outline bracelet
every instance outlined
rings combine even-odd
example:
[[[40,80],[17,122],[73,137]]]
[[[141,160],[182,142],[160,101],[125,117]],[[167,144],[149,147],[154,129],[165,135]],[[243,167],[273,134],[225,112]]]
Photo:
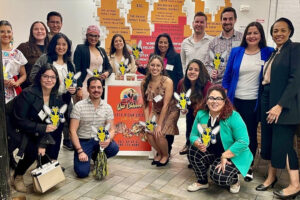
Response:
[[[78,152],[80,150],[82,150],[82,147],[78,148],[75,150]]]
[[[82,152],[78,152],[78,156],[79,155],[85,151],[80,151]]]

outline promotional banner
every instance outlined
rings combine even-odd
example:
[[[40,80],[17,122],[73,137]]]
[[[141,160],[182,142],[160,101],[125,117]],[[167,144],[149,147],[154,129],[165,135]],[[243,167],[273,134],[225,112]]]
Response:
[[[142,155],[139,153],[134,153],[134,151],[141,152],[147,152],[151,151],[151,147],[147,141],[146,143],[146,137],[143,126],[138,122],[145,121],[144,117],[143,108],[143,101],[140,89],[140,86],[133,86],[107,85],[107,103],[112,106],[114,114],[114,121],[116,128],[116,134],[114,139],[120,148],[120,155],[122,155],[122,151],[132,151],[132,155]]]

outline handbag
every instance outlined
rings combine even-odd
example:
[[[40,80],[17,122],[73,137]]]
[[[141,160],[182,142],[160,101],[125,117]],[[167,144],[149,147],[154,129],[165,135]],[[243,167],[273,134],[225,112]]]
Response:
[[[61,167],[58,161],[53,162],[49,157],[47,154],[45,154],[49,161],[49,162],[43,165],[41,165],[41,155],[38,156],[38,164],[37,168],[32,171],[31,175],[33,179],[33,185],[34,191],[39,193],[43,193],[45,192],[59,183],[65,180],[65,176],[64,175]]]

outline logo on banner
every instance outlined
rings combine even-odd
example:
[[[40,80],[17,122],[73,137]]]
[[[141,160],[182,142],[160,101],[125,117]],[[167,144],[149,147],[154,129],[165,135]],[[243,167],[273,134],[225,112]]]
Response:
[[[117,106],[117,110],[119,111],[125,109],[130,109],[141,108],[142,106],[142,105],[137,103],[139,94],[138,93],[135,89],[131,88],[127,88],[123,90],[122,91],[120,95],[120,102]]]

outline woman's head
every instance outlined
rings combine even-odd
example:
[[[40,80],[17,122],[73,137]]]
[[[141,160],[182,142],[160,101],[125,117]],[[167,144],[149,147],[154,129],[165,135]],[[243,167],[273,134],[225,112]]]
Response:
[[[34,85],[35,85],[43,89],[51,89],[51,91],[57,93],[59,86],[60,83],[58,73],[56,69],[52,64],[47,63],[43,65],[38,72],[35,77]]]
[[[159,55],[152,55],[149,60],[147,65],[148,71],[147,73],[151,75],[152,76],[158,76],[164,74],[165,74],[164,65],[164,63],[162,59]]]
[[[44,45],[48,45],[49,41],[48,36],[48,30],[46,26],[43,22],[39,21],[36,21],[31,25],[29,39],[29,43],[33,44],[37,44],[41,42],[45,43],[44,44]]]
[[[257,45],[259,48],[263,48],[266,47],[266,42],[264,30],[262,25],[258,22],[251,22],[246,28],[243,35],[242,41],[240,46],[247,48],[246,47],[250,46],[248,45],[255,46]]]
[[[205,101],[202,104],[201,109],[205,110],[215,115],[219,115],[219,119],[223,120],[227,119],[231,115],[233,111],[233,107],[230,101],[227,97],[225,89],[220,85],[214,85],[209,88],[207,94]]]
[[[273,39],[277,46],[277,47],[281,47],[287,40],[293,36],[294,32],[294,27],[292,23],[289,19],[285,18],[279,18],[279,19],[275,21],[271,28],[270,32]]]
[[[130,54],[126,46],[126,43],[124,37],[120,34],[115,34],[112,38],[110,48],[110,55],[114,54],[117,50],[121,50],[124,57],[129,59],[129,63],[131,62],[130,55]]]
[[[97,47],[100,46],[100,42],[99,40],[100,36],[100,32],[99,28],[95,25],[91,25],[89,26],[88,27],[86,32],[86,36],[85,45],[89,46],[93,46]]]
[[[50,42],[47,51],[47,55],[53,60],[51,61],[56,61],[58,58],[58,56],[63,56],[64,63],[70,60],[71,54],[71,43],[67,36],[62,33],[58,33],[52,38]]]
[[[175,51],[170,35],[166,33],[161,33],[157,38],[155,42],[155,51],[154,53],[158,55],[162,55],[165,54],[166,56],[166,57],[170,54],[175,53]]]
[[[11,24],[7,21],[5,20],[1,20],[0,23],[0,31],[1,43],[6,45],[11,43],[13,40],[13,33]]]

